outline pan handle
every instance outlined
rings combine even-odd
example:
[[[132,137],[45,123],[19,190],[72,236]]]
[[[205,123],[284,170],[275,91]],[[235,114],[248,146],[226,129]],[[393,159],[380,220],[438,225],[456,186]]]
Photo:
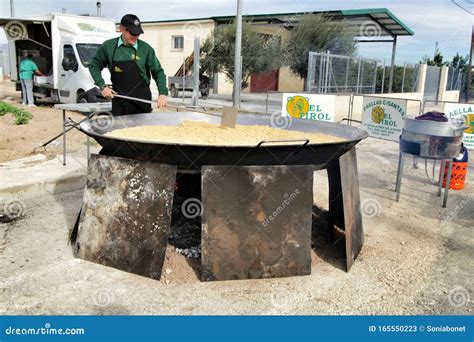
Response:
[[[285,142],[304,142],[302,146],[301,144],[301,147],[305,146],[309,143],[310,139],[306,139],[302,138],[304,139],[295,139],[277,140],[263,140],[258,143],[255,147],[256,148],[260,147],[264,144],[278,143]]]

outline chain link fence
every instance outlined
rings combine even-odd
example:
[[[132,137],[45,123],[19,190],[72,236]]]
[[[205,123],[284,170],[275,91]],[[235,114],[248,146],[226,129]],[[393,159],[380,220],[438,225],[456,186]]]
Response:
[[[311,93],[336,93],[340,94],[349,93],[367,94],[375,92],[377,68],[378,61],[373,59],[346,56],[327,53],[322,53],[310,52],[309,57],[307,83],[307,91]]]
[[[309,52],[309,58],[307,80],[306,86],[309,93],[326,93],[343,94],[347,93],[364,94],[389,93],[390,66],[385,66],[385,61],[381,61],[373,59],[330,54],[329,52],[325,53]],[[415,92],[418,81],[419,73],[419,64],[414,64],[404,63],[404,66],[396,65],[394,70],[391,93]]]
[[[398,93],[415,92],[418,81],[420,65],[411,63],[405,63],[402,65],[395,65],[393,74],[392,89],[389,89],[390,75],[391,67],[386,65],[384,60],[383,63],[377,67],[377,80],[375,93]]]

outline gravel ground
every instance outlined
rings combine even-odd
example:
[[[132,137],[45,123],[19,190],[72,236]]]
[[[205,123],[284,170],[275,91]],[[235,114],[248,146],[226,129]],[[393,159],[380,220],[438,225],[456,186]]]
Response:
[[[51,195],[25,202],[26,216],[19,220],[0,225],[0,314],[267,314],[472,314],[473,310],[474,214],[474,186],[469,183],[463,191],[451,191],[447,209],[441,208],[436,187],[428,182],[423,163],[415,170],[407,158],[400,202],[395,202],[394,186],[398,155],[398,144],[368,138],[359,145],[358,156],[365,238],[365,245],[349,273],[344,271],[341,258],[315,234],[314,249],[312,256],[312,274],[308,276],[276,279],[216,282],[199,282],[199,259],[187,258],[172,247],[168,248],[162,280],[156,281],[74,258],[67,242],[69,230],[72,226],[82,201],[82,191]],[[327,180],[323,171],[315,173],[315,204],[322,209],[327,208]],[[472,167],[468,171],[472,175],[474,171]]]

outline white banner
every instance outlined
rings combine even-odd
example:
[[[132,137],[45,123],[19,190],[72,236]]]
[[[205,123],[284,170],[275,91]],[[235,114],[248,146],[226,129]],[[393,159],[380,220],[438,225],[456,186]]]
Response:
[[[286,116],[290,116],[294,118],[313,120],[326,121],[335,122],[336,95],[306,94],[288,93],[284,93],[282,101],[282,115]]]
[[[406,116],[407,100],[403,99],[395,99],[389,98],[364,96],[363,100],[362,117],[362,126],[369,134],[372,137],[394,141],[398,141],[404,125],[404,119]]]
[[[445,103],[443,111],[448,118],[458,118],[465,119],[469,126],[464,132],[463,142],[465,147],[470,150],[474,149],[474,104],[452,103]]]

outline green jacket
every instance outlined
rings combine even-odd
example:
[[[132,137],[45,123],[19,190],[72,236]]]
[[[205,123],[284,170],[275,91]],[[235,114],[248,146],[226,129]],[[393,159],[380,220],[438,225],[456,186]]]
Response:
[[[137,40],[137,47],[123,45],[117,46],[119,41],[117,37],[104,42],[99,48],[96,54],[89,65],[89,69],[95,83],[100,88],[106,84],[101,75],[101,72],[105,67],[110,68],[112,64],[112,56],[116,47],[114,61],[124,61],[135,60],[140,71],[140,74],[145,82],[149,85],[152,76],[156,83],[160,95],[168,95],[166,76],[162,67],[155,54],[155,52],[151,46],[142,40]]]

